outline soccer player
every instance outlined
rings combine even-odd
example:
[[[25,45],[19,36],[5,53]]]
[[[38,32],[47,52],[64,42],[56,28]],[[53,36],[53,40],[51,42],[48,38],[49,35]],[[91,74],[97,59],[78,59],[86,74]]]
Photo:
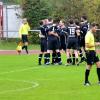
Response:
[[[67,36],[68,32],[67,34],[67,27],[65,25],[65,21],[64,20],[60,20],[59,26],[60,28],[59,29],[59,33],[58,33],[60,37],[60,50],[64,50],[66,53],[66,48]]]
[[[78,19],[77,20],[76,18],[75,23],[77,29],[77,33],[78,43],[78,53],[81,58],[81,61],[78,63],[82,62],[83,56],[81,48],[81,34],[80,23]],[[74,56],[73,59],[74,63],[75,61],[74,60]],[[75,54],[72,55],[75,56]]]
[[[85,49],[85,36],[87,32],[89,29],[89,23],[87,19],[87,16],[85,15],[84,14],[81,18],[80,28],[81,32],[81,40],[80,44],[81,42],[80,47],[81,45],[80,54],[81,59],[80,63],[86,60],[84,56],[83,56]]]
[[[87,62],[85,74],[85,81],[84,85],[89,86],[90,84],[89,80],[88,79],[92,65],[95,63],[96,63],[97,71],[98,78],[99,84],[100,86],[100,62],[95,50],[95,42],[94,35],[96,31],[97,27],[97,24],[96,23],[92,23],[91,26],[90,30],[88,31],[85,37],[85,44],[86,54]],[[99,45],[100,45],[100,43],[96,44]]]
[[[47,59],[46,54],[47,56],[46,52],[47,54],[47,36],[45,28],[45,20],[42,20],[40,21],[40,25],[39,29],[41,32],[39,35],[40,39],[40,43],[41,53],[40,52],[38,59],[39,57],[38,62],[38,64],[41,65],[41,62],[43,54],[44,54],[44,64],[46,64]]]
[[[22,22],[22,24],[19,30],[19,36],[21,39],[23,43],[23,45],[22,49],[26,48],[25,49],[27,54],[28,54],[28,32],[30,29],[30,27],[26,18],[24,18]]]
[[[87,32],[89,29],[89,23],[87,19],[87,15],[86,17],[85,15],[81,17],[81,21],[80,25],[82,26],[80,26],[81,32],[81,41],[82,43],[81,45],[84,49],[85,47],[85,36]]]
[[[78,50],[78,54],[79,54],[80,46],[80,41],[81,43],[80,38],[81,40],[80,31],[80,23],[78,19],[75,19],[76,32],[77,41],[78,45],[77,50]],[[72,65],[75,65],[75,56],[74,52],[72,52],[72,56],[73,60],[72,61]]]
[[[48,31],[53,25],[53,19],[51,18],[47,18],[49,19],[45,19],[45,28],[47,36],[47,45],[48,43]],[[55,64],[57,61],[57,54],[55,50],[53,50],[52,53],[52,63],[50,64]],[[46,53],[46,58],[49,59],[47,56],[49,55],[47,54]]]
[[[75,63],[77,66],[78,62],[78,51],[77,50],[78,46],[78,42],[77,38],[76,29],[77,29],[75,24],[74,23],[73,19],[70,19],[68,27],[68,33],[67,46],[65,47],[67,47],[66,51],[67,55],[67,64],[65,65],[70,65],[71,63],[71,59],[70,55],[72,54],[71,51],[72,48],[74,50],[75,58]]]
[[[59,49],[59,43],[58,39],[59,37],[57,31],[58,30],[57,25],[59,24],[59,20],[57,19],[55,20],[54,21],[52,26],[48,28],[48,33],[47,31],[48,35],[48,47],[47,51],[48,55],[48,60],[47,65],[51,64],[50,63],[50,53],[51,49],[52,51],[56,51],[57,55],[57,62],[59,65],[62,64],[61,59],[61,55]]]

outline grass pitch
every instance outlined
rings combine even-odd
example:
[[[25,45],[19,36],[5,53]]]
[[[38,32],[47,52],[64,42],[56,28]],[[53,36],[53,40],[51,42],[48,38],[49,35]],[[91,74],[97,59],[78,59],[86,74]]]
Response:
[[[4,40],[0,40],[0,50],[16,50],[16,48],[18,44],[17,45],[16,41],[9,41],[11,42]],[[40,49],[40,46],[37,44],[29,44],[28,48],[30,49],[28,50],[34,50],[32,49],[36,50]]]
[[[51,66],[43,66],[45,65],[39,66],[37,64],[37,55],[20,55],[22,56],[16,55],[0,55],[0,100],[99,100],[100,98],[100,86],[97,85],[97,82],[96,69],[94,65],[93,68],[90,74],[90,75],[89,79],[92,84],[92,85],[87,87],[83,85],[84,81],[85,64],[84,63],[79,66],[80,67],[71,66],[67,67],[63,65],[59,66],[58,65],[54,66],[50,65]],[[65,63],[65,59],[63,62]]]

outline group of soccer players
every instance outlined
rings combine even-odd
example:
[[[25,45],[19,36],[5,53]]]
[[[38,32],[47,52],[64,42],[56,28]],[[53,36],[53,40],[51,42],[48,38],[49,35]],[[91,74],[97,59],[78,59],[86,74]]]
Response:
[[[66,65],[78,65],[82,62],[86,60],[86,58],[84,57],[85,45],[85,36],[87,32],[89,29],[89,24],[86,16],[82,16],[80,21],[77,19],[72,19],[71,17],[67,23],[63,20],[58,19],[54,19],[54,20],[50,18],[49,19],[45,19],[40,21],[40,25],[39,29],[41,33],[39,35],[40,39],[41,53],[39,54],[38,63],[40,66],[42,63],[42,58],[44,55],[44,64],[48,65],[51,64],[56,64],[61,65],[62,63],[61,54],[63,49],[64,52],[65,50],[67,60],[66,63]],[[50,55],[52,52],[52,62],[50,62]],[[79,58],[80,56],[81,58],[81,59]]]
[[[97,69],[98,83],[100,86],[100,61],[98,56],[96,53],[96,51],[95,46],[99,46],[100,45],[99,41],[98,43],[95,43],[95,34],[98,29],[98,24],[94,23],[91,24],[90,27],[86,16],[82,16],[80,21],[76,19],[75,20],[71,18],[66,25],[66,23],[64,20],[54,19],[56,20],[50,19],[52,18],[41,20],[40,23],[40,28],[39,26],[40,34],[39,33],[40,40],[41,52],[39,55],[38,64],[41,65],[42,57],[43,55],[44,57],[44,63],[45,65],[54,64],[61,65],[62,63],[61,54],[63,49],[64,52],[65,50],[67,60],[66,63],[66,65],[78,65],[82,62],[85,61],[87,62],[86,67],[85,76],[84,85],[87,86],[91,85],[88,78],[89,78],[90,72],[93,64],[96,64]],[[22,49],[25,49],[27,54],[28,54],[28,47],[27,49],[28,43],[28,32],[30,29],[30,27],[28,23],[26,18],[24,18],[23,21],[23,23],[19,30],[19,35],[21,39],[21,41],[18,46],[17,49],[18,53],[20,54]],[[50,62],[50,53],[52,53],[52,62]],[[82,55],[86,54],[86,58]]]

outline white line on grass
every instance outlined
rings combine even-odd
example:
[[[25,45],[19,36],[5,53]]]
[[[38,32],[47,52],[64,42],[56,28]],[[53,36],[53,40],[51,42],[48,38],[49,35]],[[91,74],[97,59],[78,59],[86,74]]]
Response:
[[[24,81],[20,80],[4,79],[0,79],[1,80],[15,81],[18,82],[31,83],[32,85],[32,86],[20,89],[7,90],[1,91],[0,90],[0,94],[10,93],[9,92],[11,93],[12,92],[19,92],[27,90],[38,87],[40,85],[36,82],[34,82],[23,80]],[[3,75],[11,73],[20,72],[21,72],[34,69],[47,68],[49,67],[40,66],[42,67],[35,67],[23,69],[15,70],[4,72],[0,73],[0,75]]]
[[[34,69],[47,68],[45,67],[31,67],[33,68],[29,68],[16,70],[9,71],[0,73],[0,75],[9,74],[10,73],[21,72],[29,70]]]
[[[32,82],[34,81],[30,82],[32,81],[20,80],[7,79],[6,79],[0,79],[1,80],[13,81],[14,83],[14,81],[17,82],[29,83],[33,85],[32,86],[24,88],[19,89],[21,88],[9,90],[0,91],[0,94],[2,94],[14,92],[21,92],[26,90],[30,90],[30,89],[38,87],[40,85],[36,82]]]
[[[19,80],[5,79],[0,79],[1,80],[15,81],[19,82],[30,83],[32,84],[32,86],[20,89],[16,89],[10,90],[0,91],[0,94],[2,94],[10,92],[19,92],[27,90],[38,87],[40,85],[36,82],[34,82],[23,80],[24,81],[20,80]],[[20,72],[26,71],[29,70],[35,69],[46,68],[44,67],[34,67],[30,68],[22,69],[18,70],[14,70],[6,72],[4,72],[0,73],[0,75],[3,75],[11,73]]]
[[[34,82],[23,80],[24,81],[20,80],[19,80],[5,79],[0,79],[1,80],[15,81],[18,82],[31,83],[32,85],[32,86],[20,89],[16,89],[8,90],[0,91],[0,94],[4,94],[10,92],[19,92],[27,90],[38,87],[40,85],[36,82]],[[47,68],[45,67],[41,66],[43,67],[35,67],[23,69],[15,70],[4,72],[0,73],[0,75],[3,75],[11,73],[20,72],[21,72],[34,69]]]

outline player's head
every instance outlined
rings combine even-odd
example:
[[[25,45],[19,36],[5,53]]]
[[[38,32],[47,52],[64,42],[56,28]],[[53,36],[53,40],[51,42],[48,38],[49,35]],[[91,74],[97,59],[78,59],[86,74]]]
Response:
[[[65,24],[65,20],[61,19],[63,20],[60,20],[59,25],[60,26],[66,25]]]
[[[53,19],[51,18],[52,17],[48,18],[48,21],[51,23],[53,23]]]
[[[80,24],[79,20],[77,19],[75,19],[75,25],[79,26]]]
[[[44,19],[45,26],[46,25],[49,23],[48,19]]]
[[[97,24],[94,22],[93,22],[90,27],[90,29],[94,34],[97,30],[98,26],[98,24]]]
[[[60,19],[59,18],[55,18],[53,22],[54,24],[58,25],[60,21]]]
[[[72,24],[74,24],[74,20],[71,18],[70,20],[69,18],[69,22],[70,26]]]
[[[27,18],[23,18],[22,22],[24,23],[22,24],[27,24]]]
[[[83,22],[87,20],[87,16],[85,15],[84,14],[81,18],[82,23]]]
[[[41,27],[44,23],[43,20],[42,21],[41,19],[39,23]]]

